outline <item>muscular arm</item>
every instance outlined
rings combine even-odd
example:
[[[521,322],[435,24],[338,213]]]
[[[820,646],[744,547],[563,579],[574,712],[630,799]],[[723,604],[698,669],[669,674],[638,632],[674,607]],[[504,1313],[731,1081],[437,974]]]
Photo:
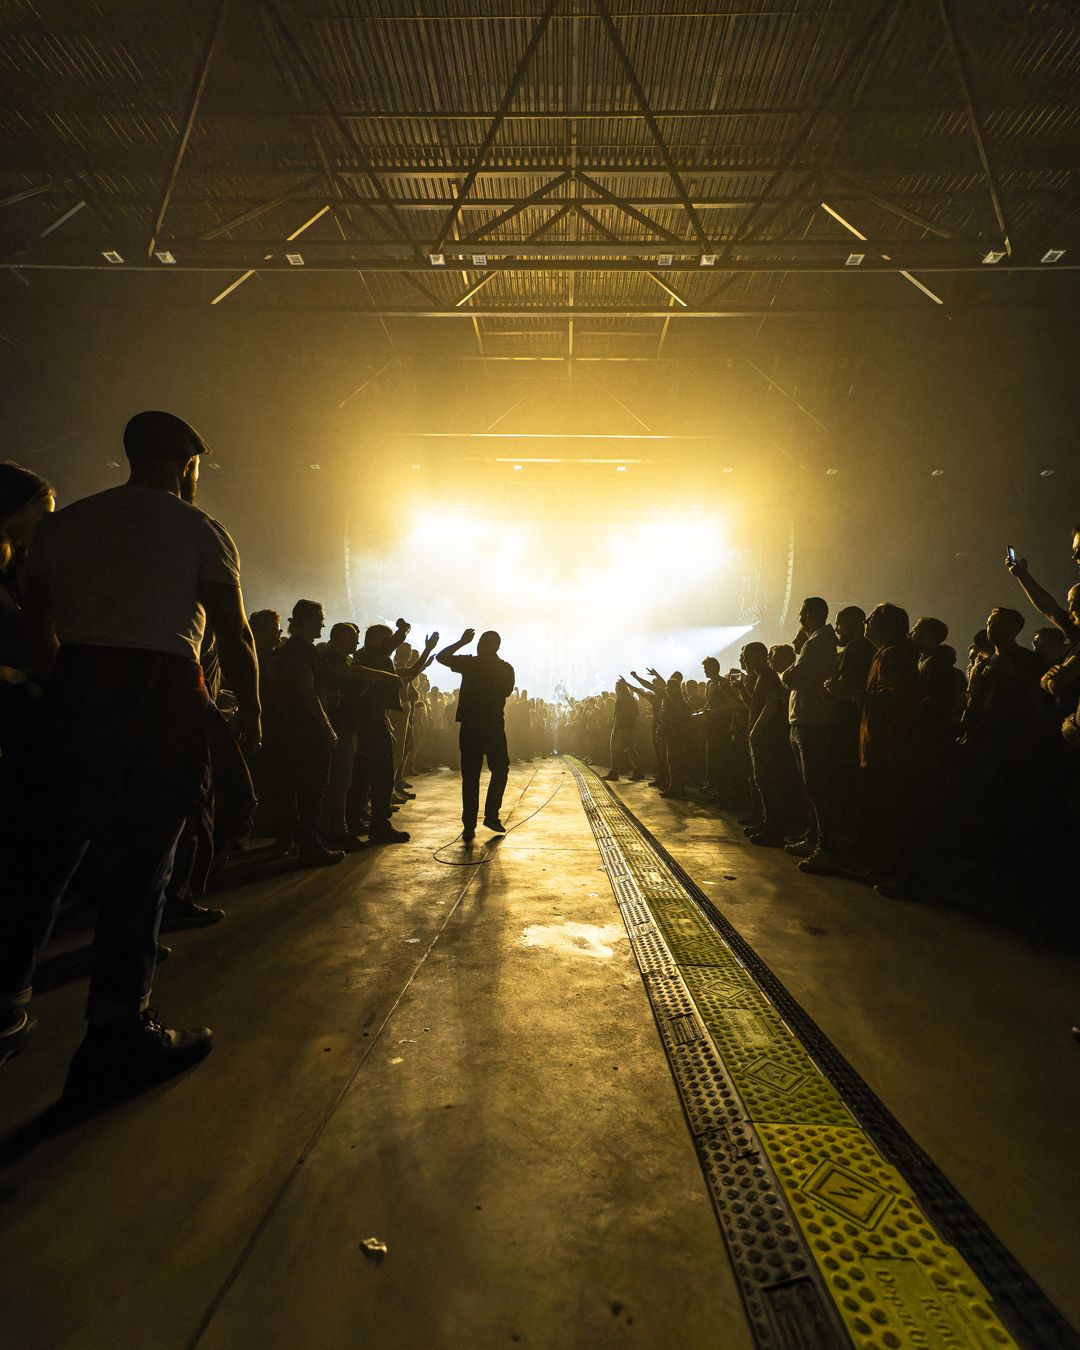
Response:
[[[1025,560],[1021,559],[1015,564],[1007,563],[1007,568],[1017,581],[1034,608],[1064,632],[1071,633],[1071,627],[1068,614],[1064,607],[1057,602],[1052,594],[1043,588],[1028,572]]]
[[[200,585],[199,598],[217,639],[220,661],[225,680],[238,701],[237,726],[242,738],[258,740],[261,733],[261,718],[258,665],[253,638],[247,621],[241,587],[215,582],[205,582]]]
[[[467,629],[458,641],[445,647],[437,653],[436,660],[453,669],[457,668],[453,665],[453,657],[463,647],[471,643],[475,634],[473,629]]]

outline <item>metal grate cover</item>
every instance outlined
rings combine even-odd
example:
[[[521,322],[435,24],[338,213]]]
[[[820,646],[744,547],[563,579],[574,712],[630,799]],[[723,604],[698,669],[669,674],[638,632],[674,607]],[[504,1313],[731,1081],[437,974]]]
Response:
[[[1080,1345],[1077,1335],[745,942],[646,829],[591,771],[571,759],[571,767],[639,963],[758,1346],[797,1350],[850,1346],[865,1350],[930,1347],[944,1350],[1017,1346],[1053,1349]]]

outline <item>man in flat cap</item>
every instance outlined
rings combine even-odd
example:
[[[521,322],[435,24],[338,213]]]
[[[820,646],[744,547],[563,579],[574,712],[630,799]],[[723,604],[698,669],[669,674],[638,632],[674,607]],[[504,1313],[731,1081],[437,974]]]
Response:
[[[9,870],[10,890],[0,911],[0,1058],[19,1049],[34,1025],[27,1012],[36,962],[47,940],[64,891],[87,849],[94,846],[89,875],[97,907],[94,963],[87,1008],[88,1029],[68,1071],[66,1096],[111,1100],[168,1077],[204,1057],[213,1042],[208,1027],[172,1031],[148,1008],[163,896],[181,826],[196,797],[207,759],[208,696],[198,656],[208,621],[215,632],[225,675],[240,704],[233,725],[243,745],[256,746],[260,735],[259,673],[240,588],[238,552],[226,529],[194,505],[200,459],[209,449],[190,425],[167,412],[142,412],[131,419],[123,435],[131,472],[128,483],[73,503],[41,524],[31,549],[26,571],[27,609],[54,661],[48,683],[50,735],[41,759],[39,828]]]

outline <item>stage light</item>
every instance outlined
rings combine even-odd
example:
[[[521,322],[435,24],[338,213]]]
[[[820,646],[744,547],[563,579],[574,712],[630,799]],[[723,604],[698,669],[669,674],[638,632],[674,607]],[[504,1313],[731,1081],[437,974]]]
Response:
[[[445,255],[442,253],[431,253],[429,256],[429,261],[432,267],[441,267],[445,266]]]
[[[1045,469],[1040,472],[1040,476],[1045,477],[1043,478],[1049,477],[1054,475],[1054,469]]]
[[[616,472],[625,473],[627,470],[627,465],[621,464],[616,466]]]
[[[523,470],[523,464],[514,464],[512,469],[516,472],[519,472]]]
[[[715,266],[717,259],[717,254],[703,254],[700,259],[700,267],[711,267]]]
[[[945,469],[937,468],[931,471],[931,476],[936,477],[940,477],[945,475]]]

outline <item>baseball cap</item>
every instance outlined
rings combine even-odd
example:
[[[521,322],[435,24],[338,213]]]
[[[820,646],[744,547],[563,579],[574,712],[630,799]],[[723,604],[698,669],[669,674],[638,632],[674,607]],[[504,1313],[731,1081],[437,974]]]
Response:
[[[123,434],[125,453],[129,459],[136,456],[151,457],[168,461],[188,458],[193,454],[208,455],[213,452],[196,430],[181,418],[163,411],[150,410],[138,413],[128,421]]]

